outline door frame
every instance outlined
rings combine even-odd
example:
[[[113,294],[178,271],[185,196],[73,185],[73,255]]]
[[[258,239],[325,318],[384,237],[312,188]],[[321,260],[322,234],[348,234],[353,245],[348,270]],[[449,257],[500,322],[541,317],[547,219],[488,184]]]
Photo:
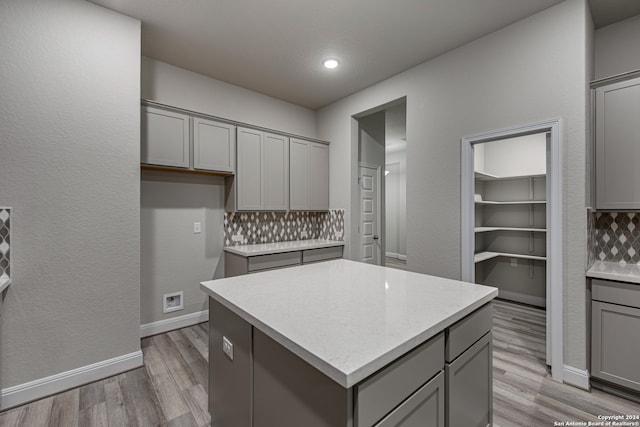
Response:
[[[463,281],[473,282],[475,273],[474,260],[474,228],[475,220],[474,197],[474,144],[540,133],[549,133],[548,155],[547,186],[547,288],[546,296],[547,302],[547,361],[550,361],[552,377],[563,382],[563,292],[564,288],[563,277],[562,182],[562,146],[563,124],[562,117],[549,120],[465,137],[461,138],[461,275]]]
[[[384,265],[385,238],[382,227],[382,221],[383,219],[381,209],[381,197],[382,193],[381,186],[381,165],[364,162],[358,162],[358,224],[357,232],[358,236],[358,252],[357,250],[358,261],[362,261],[362,251],[360,227],[361,222],[362,208],[361,184],[359,179],[360,177],[360,168],[363,167],[376,170],[376,177],[377,199],[375,208],[377,213],[376,217],[378,234],[380,236],[378,240],[379,244],[379,256],[378,265]]]

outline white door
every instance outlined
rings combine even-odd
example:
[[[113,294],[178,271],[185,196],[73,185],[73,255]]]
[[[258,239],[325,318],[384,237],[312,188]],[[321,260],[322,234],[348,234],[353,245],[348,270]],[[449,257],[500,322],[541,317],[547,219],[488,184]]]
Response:
[[[379,187],[380,175],[380,168],[361,165],[359,168],[360,208],[359,234],[360,238],[359,247],[359,257],[360,261],[372,264],[381,265],[381,242],[379,237],[380,227]]]

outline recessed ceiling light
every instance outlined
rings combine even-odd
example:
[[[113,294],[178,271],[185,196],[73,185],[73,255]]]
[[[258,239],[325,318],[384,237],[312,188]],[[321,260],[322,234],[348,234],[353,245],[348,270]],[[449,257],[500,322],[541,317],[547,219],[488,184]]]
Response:
[[[328,58],[330,59],[325,59],[323,62],[324,67],[328,69],[334,69],[339,66],[339,62],[338,60],[333,58]]]

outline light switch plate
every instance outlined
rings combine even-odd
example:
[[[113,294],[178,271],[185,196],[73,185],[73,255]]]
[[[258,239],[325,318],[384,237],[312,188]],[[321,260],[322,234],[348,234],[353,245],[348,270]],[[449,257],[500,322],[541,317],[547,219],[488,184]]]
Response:
[[[233,361],[233,344],[229,339],[224,336],[223,337],[223,351],[228,358]]]
[[[201,232],[201,222],[194,222],[193,225],[193,230],[194,234],[202,233]]]
[[[232,236],[232,241],[236,242],[243,241],[243,235],[241,234],[236,234]]]

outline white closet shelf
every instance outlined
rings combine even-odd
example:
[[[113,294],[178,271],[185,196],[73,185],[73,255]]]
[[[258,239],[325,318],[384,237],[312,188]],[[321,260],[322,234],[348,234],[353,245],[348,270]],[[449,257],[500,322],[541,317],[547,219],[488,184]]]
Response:
[[[496,231],[519,231],[540,232],[547,232],[546,228],[542,228],[520,227],[475,227],[474,231],[476,233]]]
[[[546,200],[542,200],[510,201],[495,201],[484,200],[474,202],[478,205],[518,205],[539,204],[547,204]]]
[[[481,262],[490,259],[498,257],[505,257],[525,259],[535,260],[546,261],[546,257],[540,256],[521,254],[510,253],[498,252],[490,252],[481,252],[474,255],[474,263]]]
[[[482,172],[474,171],[474,178],[480,181],[506,180],[517,179],[540,178],[546,177],[546,174],[527,175],[517,176],[498,176]]]

